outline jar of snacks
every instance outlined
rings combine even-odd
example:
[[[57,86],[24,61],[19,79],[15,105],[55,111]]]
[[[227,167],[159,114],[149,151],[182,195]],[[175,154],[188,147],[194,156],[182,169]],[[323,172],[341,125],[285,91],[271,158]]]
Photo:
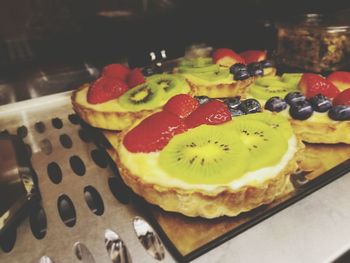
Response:
[[[277,62],[281,67],[292,68],[297,70],[312,71],[317,73],[334,71],[344,69],[349,69],[350,63],[350,25],[343,21],[339,21],[336,17],[325,16],[320,14],[306,14],[289,19],[288,22],[281,22],[277,23],[277,34],[278,38],[277,49]]]

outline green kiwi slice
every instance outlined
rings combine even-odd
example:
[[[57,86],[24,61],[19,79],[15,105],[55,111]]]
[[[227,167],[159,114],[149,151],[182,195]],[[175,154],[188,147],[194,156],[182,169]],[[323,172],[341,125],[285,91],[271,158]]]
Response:
[[[220,69],[218,70],[209,72],[201,73],[193,73],[192,75],[195,77],[205,80],[209,82],[213,82],[224,79],[230,78],[231,76],[228,69]],[[233,81],[233,78],[232,79]]]
[[[219,126],[202,125],[184,133],[174,136],[169,143],[160,153],[159,160],[160,167],[167,172],[170,176],[181,180],[190,184],[224,184],[232,181],[243,175],[247,167],[247,161],[249,157],[249,153],[246,147],[239,138],[238,134],[229,129],[224,129]]]
[[[287,118],[287,117],[278,114],[274,114],[266,112],[259,112],[261,113],[256,113],[238,116],[238,117],[240,121],[245,120],[253,120],[260,121],[266,124],[276,131],[278,134],[283,135],[288,141],[291,136],[292,136],[293,132],[292,128]]]
[[[180,61],[178,68],[178,72],[181,73],[202,73],[207,72],[216,71],[220,68],[217,64],[213,64],[212,60],[213,59],[209,58],[197,57],[199,58],[189,59],[184,59]]]
[[[171,74],[158,74],[154,75],[150,76],[152,77],[147,78],[147,82],[154,86],[158,89],[163,91],[164,96],[164,100],[166,101],[171,97],[177,94],[184,93],[188,93],[190,90],[188,85],[184,78],[180,76]]]
[[[134,87],[126,92],[119,98],[119,102],[121,106],[128,110],[133,111],[137,111],[145,109],[152,109],[161,106],[162,100],[164,96],[164,91],[156,86],[147,82]]]
[[[236,118],[234,122],[234,127],[239,133],[240,138],[249,150],[250,154],[249,162],[248,171],[253,171],[278,164],[286,151],[288,147],[288,143],[284,136],[279,134],[272,128],[268,125],[260,121]]]
[[[297,85],[299,82],[303,74],[304,73],[285,73],[281,76],[281,80],[288,83],[295,85]]]
[[[286,86],[285,87],[273,86],[264,86],[253,84],[249,87],[249,92],[254,98],[259,99],[267,100],[268,99],[271,97],[276,96],[280,96],[278,97],[284,98],[288,93],[293,91],[297,91],[297,89],[292,89]]]

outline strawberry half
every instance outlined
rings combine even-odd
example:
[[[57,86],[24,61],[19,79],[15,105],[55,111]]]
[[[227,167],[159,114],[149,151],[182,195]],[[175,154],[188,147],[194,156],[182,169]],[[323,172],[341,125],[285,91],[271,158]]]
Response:
[[[337,95],[334,99],[333,101],[333,105],[345,105],[350,106],[350,88],[345,90],[344,90]]]
[[[128,84],[129,88],[131,88],[143,83],[146,81],[140,69],[139,68],[135,68],[131,70],[127,77],[126,83]]]
[[[328,80],[334,84],[338,89],[342,91],[347,89],[350,88],[350,72],[341,71],[337,71],[330,74],[327,78],[327,80]]]
[[[218,100],[210,100],[210,101],[200,106],[191,114],[185,119],[185,122],[189,128],[193,128],[203,124],[215,125],[223,123],[228,121],[231,120],[231,114],[226,105],[226,104]]]
[[[88,91],[87,96],[87,101],[92,104],[96,104],[101,103],[117,98],[122,95],[122,94],[128,90],[128,86],[122,80],[118,79],[111,78],[105,77],[102,76],[92,83]]]
[[[267,52],[266,51],[258,50],[249,50],[239,53],[239,56],[243,59],[245,60],[246,64],[249,64],[255,62],[259,62],[263,60],[266,60],[267,56]]]
[[[199,105],[199,103],[196,99],[191,96],[187,94],[178,94],[169,99],[167,103],[164,105],[163,109],[170,112],[174,113],[176,115],[181,118],[185,118],[190,115],[193,111],[197,109]]]
[[[185,132],[187,128],[184,122],[177,116],[169,112],[165,111],[161,111],[154,114],[150,116],[145,119],[139,124],[127,133],[124,138],[123,143],[127,150],[134,153],[139,152],[148,153],[162,150],[168,143],[173,136],[180,133]]]
[[[327,97],[332,98],[336,97],[339,93],[339,91],[336,86],[334,86],[332,82],[331,82],[319,75],[311,73],[304,73],[301,78],[298,85],[301,90],[307,98],[310,98],[318,94],[322,94]]]
[[[230,49],[226,48],[221,48],[216,50],[215,50],[212,56],[213,62],[213,63],[218,64],[221,66],[229,67],[237,63],[241,63],[245,64],[245,63],[244,59],[237,54],[237,53]]]
[[[122,80],[125,81],[127,80],[127,76],[129,75],[130,71],[130,69],[126,66],[122,64],[112,64],[105,66],[102,71],[102,76],[108,77],[111,78],[117,78]]]

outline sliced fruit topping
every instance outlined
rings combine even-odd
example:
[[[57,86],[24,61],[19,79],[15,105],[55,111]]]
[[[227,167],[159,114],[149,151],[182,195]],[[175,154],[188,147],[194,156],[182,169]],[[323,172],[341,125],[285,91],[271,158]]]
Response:
[[[185,118],[190,115],[193,111],[199,107],[199,103],[196,99],[191,96],[187,94],[178,94],[168,100],[168,102],[164,105],[163,109],[170,112],[174,113],[176,115],[181,118]]]
[[[305,101],[298,101],[292,104],[289,110],[290,115],[295,119],[300,120],[305,120],[309,118],[313,113],[313,109],[311,105],[308,101],[304,100]]]
[[[128,76],[130,72],[130,69],[126,66],[122,64],[111,64],[106,66],[105,66],[102,71],[102,76],[113,78],[122,79],[120,80],[126,81]]]
[[[264,108],[270,111],[275,112],[279,112],[287,108],[287,104],[286,101],[281,98],[277,96],[275,96],[270,98],[266,101],[265,106]]]
[[[248,161],[249,166],[248,167],[248,171],[254,171],[258,169],[274,165],[278,163],[285,152],[288,146],[287,141],[284,137],[279,135],[275,130],[266,124],[261,121],[246,119],[244,115],[241,117],[237,117],[233,123],[235,128],[239,133],[240,137],[243,142],[247,147],[250,153],[250,157]]]
[[[213,62],[218,65],[226,67],[230,67],[235,64],[237,63],[241,63],[245,64],[245,63],[244,59],[240,57],[237,53],[230,49],[226,48],[221,48],[216,50],[215,50],[212,56]]]
[[[208,82],[211,82],[220,80],[231,79],[231,76],[228,70],[226,69],[219,69],[216,71],[212,71],[200,73],[192,73],[192,76],[204,80]]]
[[[146,153],[158,151],[163,149],[168,143],[171,138],[175,135],[183,132],[187,130],[185,123],[177,116],[169,112],[161,111],[149,116],[145,119],[139,124],[127,133],[124,138],[123,143],[127,150],[134,153],[141,152]]]
[[[114,99],[118,98],[120,96],[128,90],[128,86],[122,80],[115,78],[104,77],[102,76],[92,83],[88,91],[87,96],[87,101],[92,104],[97,104],[105,102]]]
[[[317,94],[317,95],[309,99],[309,101],[311,104],[311,105],[316,112],[325,112],[329,110],[332,106],[332,101],[328,98],[325,96],[321,94]]]
[[[285,82],[292,83],[290,84],[296,85],[298,84],[303,74],[304,73],[285,73],[281,76],[281,80]]]
[[[158,74],[147,78],[147,82],[155,86],[159,89],[163,91],[164,91],[165,96],[164,98],[165,102],[170,98],[176,94],[185,93],[189,92],[189,87],[186,81],[181,77],[177,75],[167,74]]]
[[[246,63],[247,64],[255,62],[259,62],[265,60],[266,60],[267,56],[267,52],[266,51],[258,50],[246,50],[248,51],[244,51],[240,53],[239,52],[239,56],[243,58]]]
[[[337,71],[332,73],[327,77],[327,81],[328,80],[331,82],[341,91],[345,90],[350,88],[350,72],[341,71]]]
[[[207,58],[199,57],[198,58],[190,59],[185,59],[181,60],[177,69],[180,73],[203,73],[208,72],[215,71],[219,70],[219,66],[215,64],[213,64],[213,62],[211,58]]]
[[[311,73],[304,73],[302,76],[300,81],[298,85],[301,90],[305,95],[308,99],[318,94],[322,94],[330,98],[333,98],[339,94],[339,90],[337,88],[333,83],[319,75]]]
[[[284,99],[285,99],[286,102],[290,105],[291,105],[297,102],[301,101],[305,101],[306,99],[306,98],[301,92],[295,91],[297,92],[291,92],[286,95]]]
[[[189,128],[193,128],[203,124],[217,125],[228,121],[231,120],[231,114],[226,105],[226,104],[218,100],[213,99],[197,108],[193,113],[189,115],[185,121],[187,125]]]
[[[350,120],[350,106],[340,105],[335,105],[337,106],[333,106],[328,112],[328,116],[332,119],[337,121],[341,121]]]
[[[225,129],[219,126],[213,126],[203,125],[182,134],[176,135],[160,153],[159,160],[160,167],[173,177],[191,184],[226,184],[242,176],[246,169],[248,163],[247,160],[249,154],[247,148],[241,141],[237,133],[229,129]]]
[[[260,112],[262,111],[260,103],[255,99],[249,98],[251,99],[247,99],[241,102],[239,109],[243,111],[243,112],[247,114]]]
[[[338,94],[334,99],[333,102],[334,105],[350,105],[350,88],[348,89],[347,89]]]
[[[121,106],[129,110],[133,111],[137,111],[145,109],[153,109],[162,105],[162,101],[164,96],[164,91],[156,86],[148,83],[145,83],[130,89],[121,96],[119,100]]]
[[[266,124],[280,134],[282,134],[287,140],[292,136],[293,132],[292,128],[289,122],[287,117],[277,114],[266,112],[263,112],[255,114],[250,114],[237,118],[240,120],[253,120],[260,121]]]
[[[146,81],[140,69],[139,68],[135,68],[131,70],[127,77],[127,78],[126,82],[129,87],[130,88],[134,87],[145,82]]]

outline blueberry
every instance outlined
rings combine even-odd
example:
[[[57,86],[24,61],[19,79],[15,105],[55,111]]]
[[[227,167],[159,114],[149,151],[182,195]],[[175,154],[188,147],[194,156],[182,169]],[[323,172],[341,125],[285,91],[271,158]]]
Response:
[[[230,73],[235,75],[238,72],[243,70],[247,70],[247,68],[245,64],[239,63],[235,63],[237,64],[232,65],[229,70],[230,70]]]
[[[201,105],[206,103],[211,99],[209,97],[205,96],[195,96],[195,97],[199,103],[200,105],[201,103]]]
[[[237,109],[241,103],[240,98],[241,97],[231,97],[233,98],[228,98],[224,100],[224,102],[230,110],[231,109]]]
[[[287,103],[281,98],[277,96],[276,96],[268,99],[265,104],[265,109],[275,112],[279,112],[287,108]]]
[[[263,76],[264,72],[263,68],[262,67],[261,63],[257,62],[252,63],[248,64],[248,71],[251,76]]]
[[[161,67],[155,66],[149,66],[142,69],[142,74],[147,77],[147,76],[151,76],[151,75],[163,73],[163,71]]]
[[[291,116],[295,119],[301,120],[305,120],[309,118],[313,113],[313,109],[311,105],[308,101],[304,100],[302,101],[297,101],[292,104],[291,105],[289,112]]]
[[[249,70],[240,70],[242,71],[238,71],[235,75],[234,73],[234,80],[244,80],[250,77],[250,75],[248,71]]]
[[[305,101],[306,99],[304,95],[302,93],[298,92],[291,92],[287,94],[284,99],[289,105],[293,104],[300,101]]]
[[[255,99],[247,99],[243,101],[242,100],[240,107],[239,105],[239,109],[246,113],[246,114],[260,112],[262,111],[260,103]]]
[[[229,108],[230,114],[231,112],[231,117],[239,116],[244,115],[245,115],[245,112],[240,109],[233,109]]]
[[[313,108],[316,112],[325,112],[329,110],[332,106],[332,102],[327,97],[322,94],[317,94],[317,95],[309,99],[309,101],[311,104]]]
[[[331,119],[339,121],[350,120],[350,106],[340,105],[336,105],[338,106],[334,106],[328,111],[328,115]]]
[[[264,61],[260,61],[260,63],[263,69],[264,68],[273,67],[274,65],[274,63],[272,61],[268,60],[262,60]]]

